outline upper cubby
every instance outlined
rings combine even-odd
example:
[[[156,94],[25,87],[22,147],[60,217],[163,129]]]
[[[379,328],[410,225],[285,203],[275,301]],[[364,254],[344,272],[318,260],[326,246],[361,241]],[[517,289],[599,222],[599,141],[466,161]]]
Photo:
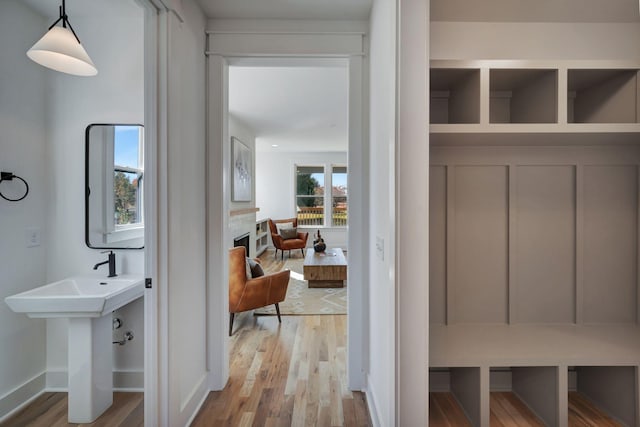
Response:
[[[567,119],[568,123],[638,123],[638,75],[638,69],[568,69],[568,80]]]
[[[557,101],[558,87],[557,69],[490,69],[490,123],[557,123],[558,115]]]
[[[430,71],[430,123],[435,124],[471,124],[480,122],[480,71],[476,69],[463,69],[435,68]]]

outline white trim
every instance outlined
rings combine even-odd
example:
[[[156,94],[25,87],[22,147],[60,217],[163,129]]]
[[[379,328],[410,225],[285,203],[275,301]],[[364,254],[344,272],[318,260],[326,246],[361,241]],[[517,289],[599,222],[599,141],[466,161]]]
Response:
[[[207,331],[208,343],[207,368],[210,373],[209,385],[211,390],[220,390],[224,388],[229,376],[228,303],[228,257],[227,248],[230,241],[228,216],[230,201],[229,173],[231,165],[228,126],[228,64],[225,57],[217,56],[209,56],[206,62],[207,92],[206,200],[207,266],[206,278],[207,284]]]
[[[396,284],[395,293],[395,395],[393,410],[396,425],[428,425],[429,305],[428,273],[429,269],[429,227],[416,227],[416,224],[429,224],[429,127],[428,123],[429,107],[429,1],[419,0],[397,0],[396,59],[396,123],[395,164],[392,168],[395,179],[395,216],[392,222],[395,232],[392,251]],[[422,183],[417,192],[414,186],[416,182]],[[416,337],[416,330],[421,330],[420,334]]]
[[[240,52],[234,51],[238,46],[231,33],[222,44],[225,54],[208,52],[208,90],[207,107],[208,111],[207,130],[208,151],[207,158],[207,247],[208,269],[207,273],[208,305],[209,369],[211,373],[211,389],[223,388],[229,373],[229,349],[227,336],[228,322],[228,293],[226,284],[228,280],[227,252],[228,238],[227,210],[228,200],[228,172],[229,164],[227,118],[228,111],[227,58],[234,57],[246,59],[265,58],[321,58],[344,57],[350,58],[349,67],[350,82],[349,95],[349,151],[354,150],[354,155],[349,157],[348,166],[350,177],[350,187],[366,189],[368,155],[360,160],[364,163],[354,167],[355,158],[366,152],[363,136],[365,132],[364,106],[365,96],[365,68],[362,51],[364,43],[360,46],[358,52],[341,51],[344,47],[328,46],[316,47],[317,52],[307,52],[295,51],[301,45],[295,37],[281,39],[282,45],[272,45],[270,53],[252,52],[247,54],[247,45]],[[368,267],[364,249],[367,245],[368,225],[363,220],[359,227],[348,227],[348,241],[363,245],[351,262],[351,270],[361,273],[350,276],[349,289],[351,293],[349,310],[348,361],[349,365],[347,371],[349,387],[355,390],[362,390],[364,386],[364,368],[368,339],[366,301],[357,296],[366,296],[365,281]],[[350,215],[358,214],[353,208],[354,201],[359,201],[352,193],[350,200]],[[363,192],[361,215],[365,214],[367,197]],[[356,170],[361,170],[362,176],[353,175]],[[250,41],[260,40],[260,33]],[[208,35],[208,47],[213,36]]]
[[[317,59],[348,58],[354,56],[361,57],[365,57],[366,53],[362,52],[345,54],[284,54],[280,53],[274,54],[262,54],[258,53],[244,54],[237,54],[225,52],[211,51],[207,50],[204,55],[210,56],[215,55],[222,56],[226,58],[240,58],[244,59],[249,58],[287,58],[306,59],[304,58]]]
[[[380,422],[380,416],[377,407],[375,396],[373,390],[368,386],[365,392],[367,403],[369,413],[373,427],[381,427],[382,425]]]
[[[239,35],[243,34],[254,35],[264,35],[262,34],[271,35],[347,35],[345,36],[357,35],[366,36],[366,32],[350,31],[344,31],[346,32],[338,31],[269,31],[229,30],[228,31],[222,30],[206,30],[204,34],[211,35],[221,34],[230,35]]]
[[[349,255],[348,284],[348,330],[347,377],[349,388],[353,390],[364,390],[366,381],[365,374],[369,351],[369,295],[367,286],[369,282],[369,267],[367,257],[369,242],[369,222],[363,219],[368,218],[369,206],[369,153],[367,141],[368,115],[364,110],[368,82],[365,76],[365,66],[364,59],[360,57],[351,57],[348,64],[349,86],[348,124],[349,128],[347,169],[348,179],[347,212],[347,226],[338,228],[347,231],[347,248]],[[354,218],[362,219],[354,221]]]
[[[0,414],[5,414],[0,416],[0,424],[10,418],[35,400],[45,391],[46,379],[46,372],[42,372],[11,391],[0,397]]]
[[[162,32],[163,17],[166,12],[157,0],[138,0],[145,10],[144,25],[144,76],[144,133],[144,192],[143,221],[146,225],[144,240],[145,250],[144,254],[145,276],[152,279],[152,289],[145,289],[144,308],[144,368],[142,382],[144,393],[144,422],[147,427],[159,426],[161,406],[160,401],[161,392],[159,388],[160,378],[159,362],[161,355],[158,344],[159,328],[158,295],[158,234],[159,230],[158,223],[158,157],[161,115],[166,116],[166,98],[159,88],[164,87],[160,83],[166,81],[166,73],[162,75],[161,63],[166,65],[166,32]]]
[[[113,390],[120,392],[144,392],[145,375],[143,370],[113,370]],[[43,374],[46,379],[46,385],[42,390],[49,392],[68,392],[68,370],[50,370]]]
[[[153,310],[156,314],[156,337],[155,350],[157,355],[155,359],[155,371],[150,374],[155,376],[156,387],[157,392],[155,401],[149,403],[155,419],[155,425],[145,418],[145,427],[168,427],[170,423],[170,396],[169,383],[170,379],[169,358],[170,350],[167,338],[169,334],[169,307],[168,296],[169,292],[168,273],[169,250],[168,243],[169,222],[168,215],[168,128],[168,94],[170,11],[161,9],[158,13],[157,40],[158,88],[157,99],[156,146],[154,166],[165,173],[156,173],[153,180],[156,184],[154,209],[156,241],[152,258],[154,280],[152,294],[155,298]],[[145,394],[145,406],[147,401]]]

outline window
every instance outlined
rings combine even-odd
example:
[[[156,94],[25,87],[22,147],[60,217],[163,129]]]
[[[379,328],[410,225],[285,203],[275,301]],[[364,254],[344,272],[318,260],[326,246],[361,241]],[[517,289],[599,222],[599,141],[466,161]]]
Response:
[[[115,231],[141,225],[143,221],[142,202],[142,192],[143,164],[142,147],[143,141],[142,134],[136,126],[116,126],[114,134],[114,162],[113,193],[114,221]]]
[[[298,224],[300,226],[324,226],[324,190],[325,178],[323,166],[296,166],[296,201]]]
[[[343,226],[347,226],[347,196],[348,192],[347,175],[347,168],[343,166],[332,166],[332,173],[331,181],[332,185],[332,198],[331,202],[332,208],[332,226],[336,227]]]
[[[343,227],[347,226],[347,166],[325,166],[296,166],[296,205],[298,225],[311,227],[320,226]],[[332,189],[330,193],[325,193],[325,186]],[[331,217],[326,216],[324,212],[331,212]]]

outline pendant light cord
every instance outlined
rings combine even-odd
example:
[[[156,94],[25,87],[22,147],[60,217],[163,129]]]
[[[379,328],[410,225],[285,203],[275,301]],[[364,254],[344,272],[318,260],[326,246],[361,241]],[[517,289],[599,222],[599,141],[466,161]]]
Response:
[[[61,21],[64,28],[67,28],[67,25],[76,39],[79,44],[81,43],[78,37],[68,19],[66,12],[66,4],[65,0],[62,0],[62,4],[59,8],[59,18],[47,29],[51,30],[55,26]]]

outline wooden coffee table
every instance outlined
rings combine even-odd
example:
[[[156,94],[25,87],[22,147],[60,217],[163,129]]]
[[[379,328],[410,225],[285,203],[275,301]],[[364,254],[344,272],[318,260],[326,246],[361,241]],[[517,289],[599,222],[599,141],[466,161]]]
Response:
[[[344,286],[344,282],[347,278],[347,261],[341,248],[334,248],[328,249],[323,253],[317,253],[311,248],[307,250],[303,266],[304,279],[308,281],[308,288],[340,288]]]

